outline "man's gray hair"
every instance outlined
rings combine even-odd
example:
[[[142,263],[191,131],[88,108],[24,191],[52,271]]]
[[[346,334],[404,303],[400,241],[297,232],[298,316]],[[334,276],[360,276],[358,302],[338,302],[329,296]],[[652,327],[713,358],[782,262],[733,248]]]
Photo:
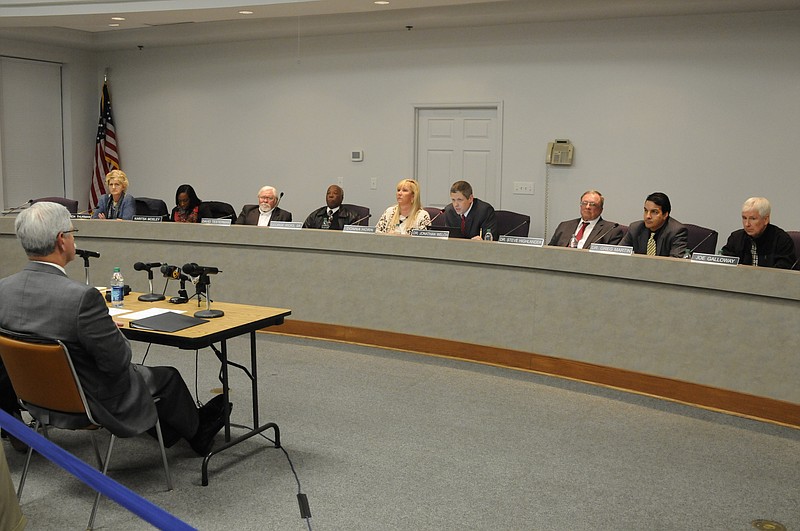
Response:
[[[770,203],[767,198],[761,197],[752,197],[747,199],[744,203],[742,207],[742,212],[756,210],[762,218],[769,216],[771,212],[771,207]]]
[[[55,249],[56,241],[59,233],[71,230],[72,224],[69,212],[66,207],[60,204],[49,202],[37,202],[18,214],[15,223],[15,232],[24,250],[29,257],[40,257],[50,255]]]

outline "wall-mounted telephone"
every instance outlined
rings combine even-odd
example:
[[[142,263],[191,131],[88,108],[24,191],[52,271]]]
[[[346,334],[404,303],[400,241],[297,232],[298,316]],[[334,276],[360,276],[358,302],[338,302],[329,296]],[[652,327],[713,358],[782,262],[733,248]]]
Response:
[[[548,143],[546,155],[546,164],[559,165],[572,165],[573,153],[574,148],[568,139],[556,139],[555,142]]]

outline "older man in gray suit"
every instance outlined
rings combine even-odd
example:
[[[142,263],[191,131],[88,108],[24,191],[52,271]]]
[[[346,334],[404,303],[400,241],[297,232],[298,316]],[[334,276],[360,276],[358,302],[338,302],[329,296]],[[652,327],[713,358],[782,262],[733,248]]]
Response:
[[[10,331],[62,340],[68,348],[94,417],[111,432],[121,437],[135,436],[153,427],[157,416],[161,421],[165,444],[169,446],[184,437],[198,454],[205,455],[211,450],[214,436],[224,424],[221,395],[199,410],[178,371],[171,367],[148,367],[132,364],[130,344],[109,315],[103,296],[97,289],[69,279],[64,268],[76,255],[75,231],[68,211],[63,205],[41,201],[20,213],[15,222],[16,234],[30,261],[24,270],[0,281],[0,327]],[[153,400],[154,395],[160,398],[157,407]]]

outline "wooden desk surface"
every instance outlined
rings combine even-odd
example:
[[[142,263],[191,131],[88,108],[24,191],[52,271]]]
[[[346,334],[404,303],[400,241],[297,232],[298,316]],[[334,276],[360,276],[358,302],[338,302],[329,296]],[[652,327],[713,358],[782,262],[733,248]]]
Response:
[[[270,326],[282,324],[285,317],[291,314],[290,309],[259,306],[215,301],[210,308],[224,311],[223,317],[210,319],[204,323],[172,333],[131,328],[127,317],[128,313],[113,316],[114,321],[122,324],[121,328],[125,336],[132,340],[162,344],[191,349],[202,348],[216,342]],[[192,315],[197,311],[207,308],[205,302],[199,308],[194,300],[184,304],[172,304],[165,300],[154,302],[144,302],[137,300],[141,293],[131,292],[124,300],[123,308],[131,313],[156,308],[185,311],[187,315]]]

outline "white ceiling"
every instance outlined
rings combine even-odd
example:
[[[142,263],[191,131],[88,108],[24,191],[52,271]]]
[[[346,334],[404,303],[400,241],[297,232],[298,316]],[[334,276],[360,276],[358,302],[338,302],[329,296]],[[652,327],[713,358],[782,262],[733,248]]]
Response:
[[[246,3],[234,0],[0,0],[0,36],[93,49],[121,49],[137,46],[161,46],[283,37],[389,31],[400,31],[410,26],[415,30],[436,28],[496,25],[517,23],[630,17],[800,10],[800,0],[390,0],[390,5],[377,5],[371,0],[259,0]],[[111,26],[113,16],[124,17],[117,28]],[[240,15],[239,10],[251,10],[253,15]]]

